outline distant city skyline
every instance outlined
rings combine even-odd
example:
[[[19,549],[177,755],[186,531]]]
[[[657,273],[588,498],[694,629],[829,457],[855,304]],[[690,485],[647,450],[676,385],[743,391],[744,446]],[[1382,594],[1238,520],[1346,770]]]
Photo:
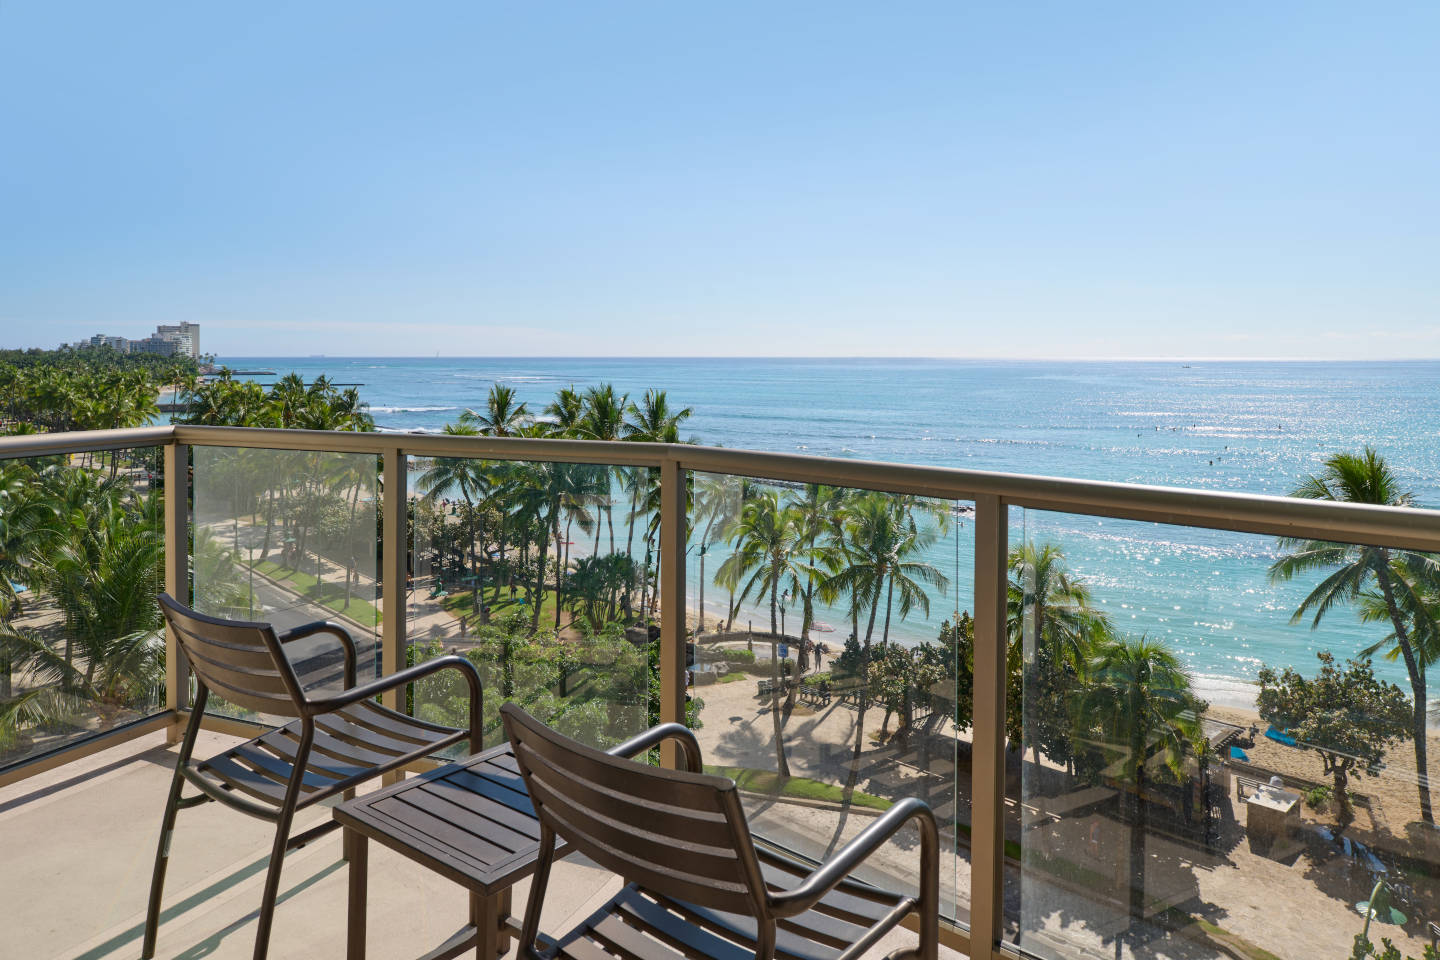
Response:
[[[1375,11],[1341,3],[1279,3],[1249,8],[910,5],[737,3],[709,9],[651,3],[555,9],[453,2],[406,8],[318,2],[295,9],[85,7],[85,15],[39,3],[0,5],[0,111],[8,119],[0,179],[7,228],[0,230],[0,347],[33,347],[187,321],[206,326],[206,351],[221,356],[916,356],[994,358],[1395,359],[1440,356],[1440,191],[1434,175],[1440,127],[1429,120],[1440,92],[1440,5],[1406,2]]]
[[[159,324],[152,333],[142,338],[132,338],[107,332],[96,333],[87,338],[60,344],[59,349],[109,348],[122,353],[149,353],[166,355],[183,354],[195,359],[201,358],[200,324],[183,321],[177,324]]]

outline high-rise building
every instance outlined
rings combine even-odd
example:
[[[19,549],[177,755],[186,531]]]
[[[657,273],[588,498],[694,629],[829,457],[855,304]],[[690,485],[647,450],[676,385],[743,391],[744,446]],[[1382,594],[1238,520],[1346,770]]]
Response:
[[[87,341],[81,341],[83,345],[93,348],[110,348],[122,353],[130,352],[131,341],[123,337],[117,337],[100,334],[96,334]]]
[[[194,359],[198,359],[200,355],[200,325],[195,323],[183,322],[173,325],[158,325],[154,335],[177,344],[177,349],[173,352],[186,354]]]
[[[131,352],[138,353],[156,354],[166,356],[175,355],[182,352],[181,344],[175,340],[163,338],[157,333],[142,340],[130,341]]]
[[[109,347],[123,353],[143,353],[163,355],[185,355],[198,360],[200,356],[200,324],[182,322],[174,325],[158,325],[154,333],[142,340],[131,340],[126,338],[99,334],[72,344],[63,344],[61,349],[88,349]]]

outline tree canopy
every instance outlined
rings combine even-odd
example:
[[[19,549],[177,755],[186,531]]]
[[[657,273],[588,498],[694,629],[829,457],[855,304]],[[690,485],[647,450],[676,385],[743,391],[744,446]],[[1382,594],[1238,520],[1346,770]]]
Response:
[[[1279,672],[1268,666],[1259,672],[1260,691],[1256,701],[1261,717],[1320,755],[1326,773],[1332,777],[1341,826],[1350,823],[1354,815],[1347,788],[1350,776],[1375,775],[1389,747],[1411,736],[1411,702],[1398,687],[1375,678],[1369,659],[1350,659],[1339,665],[1329,651],[1319,651],[1320,670],[1308,679],[1290,666]]]

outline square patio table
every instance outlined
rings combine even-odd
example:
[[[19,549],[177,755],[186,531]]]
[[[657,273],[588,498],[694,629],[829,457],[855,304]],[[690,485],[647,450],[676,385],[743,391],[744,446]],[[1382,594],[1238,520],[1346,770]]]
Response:
[[[475,949],[478,960],[493,960],[509,947],[511,934],[520,932],[519,922],[510,916],[512,884],[533,872],[538,854],[540,827],[508,741],[459,763],[450,764],[338,805],[332,815],[343,826],[344,852],[349,864],[347,951],[348,960],[361,960],[365,955],[367,892],[367,845],[371,839],[465,887],[470,893],[469,923],[440,946],[423,956],[423,960],[444,960]],[[563,855],[564,844],[557,846],[557,855]]]

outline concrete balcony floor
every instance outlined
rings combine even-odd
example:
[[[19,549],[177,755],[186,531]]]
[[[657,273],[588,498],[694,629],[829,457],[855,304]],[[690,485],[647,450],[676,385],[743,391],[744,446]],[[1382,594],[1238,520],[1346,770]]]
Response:
[[[0,894],[6,920],[0,933],[0,957],[87,959],[138,958],[159,819],[177,751],[157,732],[0,790],[0,833],[4,849]],[[256,917],[272,834],[269,824],[212,803],[181,811],[172,848],[158,958],[250,958],[253,949]],[[385,960],[420,956],[443,942],[464,923],[468,905],[462,888],[372,842],[369,859],[368,956]],[[338,830],[287,855],[269,954],[275,960],[344,958],[347,874]],[[588,862],[571,858],[554,868],[541,927],[543,933],[565,930],[619,886],[615,877]],[[876,959],[915,940],[912,933],[900,929],[868,954]],[[216,753],[235,739],[205,732],[196,756]],[[305,811],[297,830],[329,818],[328,807]],[[514,890],[515,909],[522,912],[529,881],[522,881]],[[945,960],[960,956],[941,947]]]

